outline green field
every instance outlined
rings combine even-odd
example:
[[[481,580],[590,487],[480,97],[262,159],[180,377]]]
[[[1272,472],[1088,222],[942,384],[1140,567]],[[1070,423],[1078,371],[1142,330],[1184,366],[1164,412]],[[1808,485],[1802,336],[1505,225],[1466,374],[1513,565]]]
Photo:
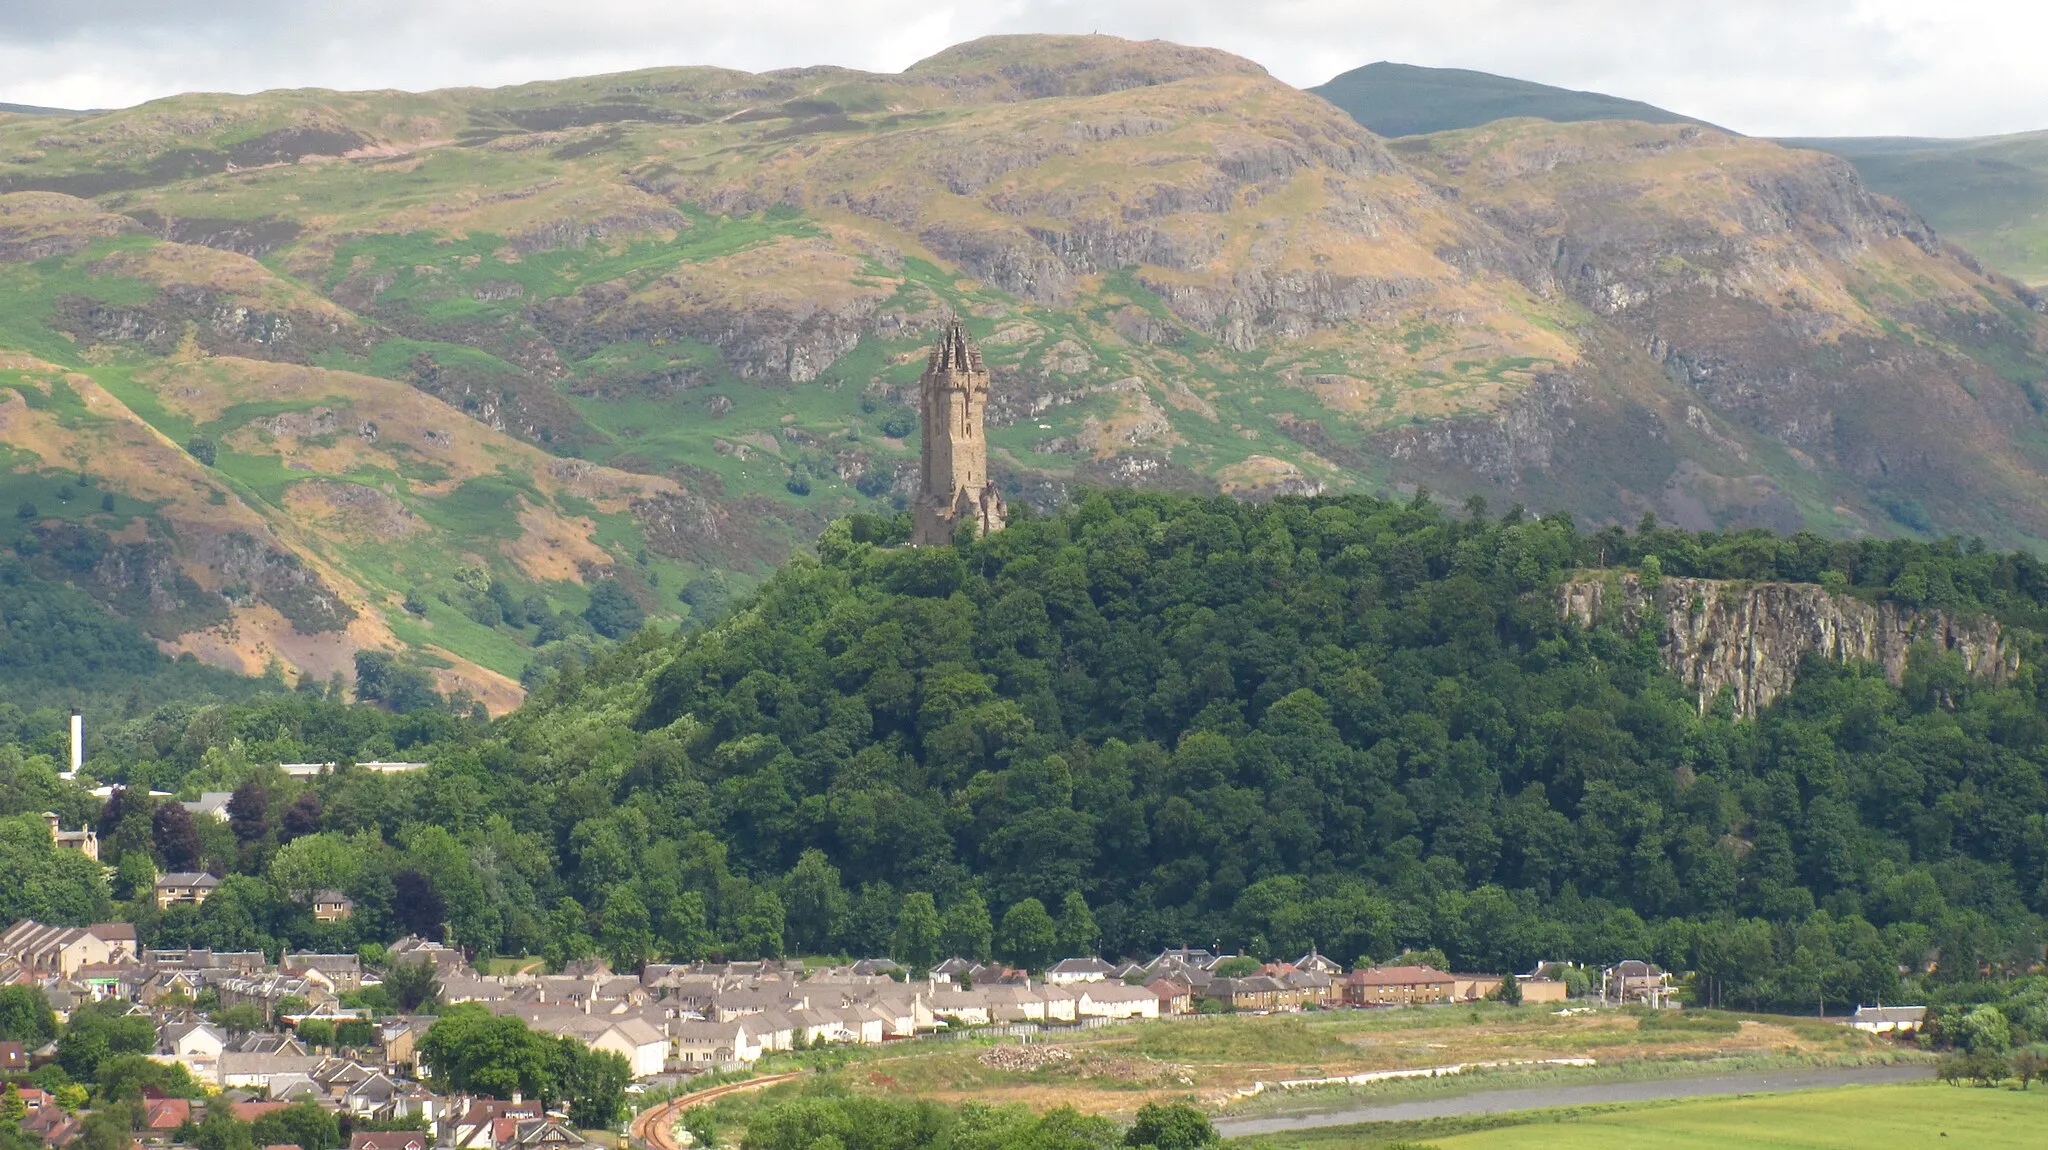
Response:
[[[1879,1150],[1935,1146],[1990,1150],[2037,1148],[2048,1142],[2048,1092],[1950,1087],[1931,1083],[1843,1088],[1820,1091],[1535,1112],[1461,1120],[1363,1125],[1234,1140],[1233,1145],[1262,1150],[1334,1150],[1338,1147],[1429,1147],[1439,1150],[1717,1150],[1721,1148],[1768,1147],[1778,1150]]]

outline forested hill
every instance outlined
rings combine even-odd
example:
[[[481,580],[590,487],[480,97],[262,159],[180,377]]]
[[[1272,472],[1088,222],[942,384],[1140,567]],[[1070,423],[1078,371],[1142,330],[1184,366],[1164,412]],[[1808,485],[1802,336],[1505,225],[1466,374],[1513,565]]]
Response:
[[[953,548],[903,549],[904,520],[844,519],[718,626],[676,639],[647,633],[544,685],[521,710],[490,725],[421,713],[401,718],[295,697],[165,717],[116,738],[91,765],[165,788],[253,788],[235,823],[169,841],[132,800],[101,825],[126,882],[152,849],[157,866],[208,860],[238,872],[204,908],[147,924],[158,939],[217,945],[351,945],[445,922],[458,942],[483,950],[607,951],[616,960],[778,951],[986,950],[1033,961],[1060,943],[1126,953],[1211,940],[1288,957],[1313,945],[1344,960],[1436,945],[1460,968],[1527,969],[1539,958],[1601,960],[1641,954],[1707,975],[1710,994],[1731,1002],[1806,1004],[1895,994],[1895,962],[1957,976],[2039,956],[2048,832],[2043,819],[2048,720],[2031,660],[2007,683],[1972,682],[1951,658],[1920,651],[1895,689],[1876,670],[1813,662],[1790,694],[1752,723],[1707,713],[1663,669],[1654,639],[1562,623],[1551,595],[1560,577],[1601,561],[1683,575],[1824,581],[1846,594],[1906,596],[2025,622],[2048,587],[2036,560],[1952,545],[1616,529],[1585,536],[1566,520],[1347,497],[1257,504],[1116,492]],[[393,778],[343,770],[312,793],[249,762],[371,753],[433,759],[430,771]],[[328,885],[346,888],[363,908],[351,925],[319,926],[283,893]]]

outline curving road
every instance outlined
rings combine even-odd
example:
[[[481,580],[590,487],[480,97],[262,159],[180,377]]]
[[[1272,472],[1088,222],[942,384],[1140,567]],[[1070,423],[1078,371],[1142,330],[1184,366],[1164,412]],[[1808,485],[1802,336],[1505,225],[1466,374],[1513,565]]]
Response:
[[[636,1116],[629,1125],[629,1137],[634,1145],[652,1150],[682,1150],[673,1133],[679,1116],[684,1110],[716,1100],[730,1094],[759,1089],[801,1077],[804,1072],[795,1071],[726,1084],[673,1098]]]

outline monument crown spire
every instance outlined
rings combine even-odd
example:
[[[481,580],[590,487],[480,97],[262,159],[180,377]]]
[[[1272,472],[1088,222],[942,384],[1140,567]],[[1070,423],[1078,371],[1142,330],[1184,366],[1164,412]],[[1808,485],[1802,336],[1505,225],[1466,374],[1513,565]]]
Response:
[[[956,315],[933,347],[920,383],[920,410],[922,422],[921,468],[912,544],[921,546],[949,544],[961,522],[971,523],[979,535],[1003,528],[1007,507],[988,474],[984,418],[991,381],[979,351]]]

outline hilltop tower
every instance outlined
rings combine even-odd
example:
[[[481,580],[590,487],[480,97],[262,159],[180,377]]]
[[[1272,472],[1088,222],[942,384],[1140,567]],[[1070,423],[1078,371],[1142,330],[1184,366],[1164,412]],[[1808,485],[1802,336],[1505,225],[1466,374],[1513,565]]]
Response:
[[[920,484],[915,509],[914,546],[949,545],[960,522],[974,523],[977,535],[1003,529],[1007,506],[988,476],[984,415],[990,391],[990,378],[978,350],[955,317],[932,352],[920,382],[922,441]]]

